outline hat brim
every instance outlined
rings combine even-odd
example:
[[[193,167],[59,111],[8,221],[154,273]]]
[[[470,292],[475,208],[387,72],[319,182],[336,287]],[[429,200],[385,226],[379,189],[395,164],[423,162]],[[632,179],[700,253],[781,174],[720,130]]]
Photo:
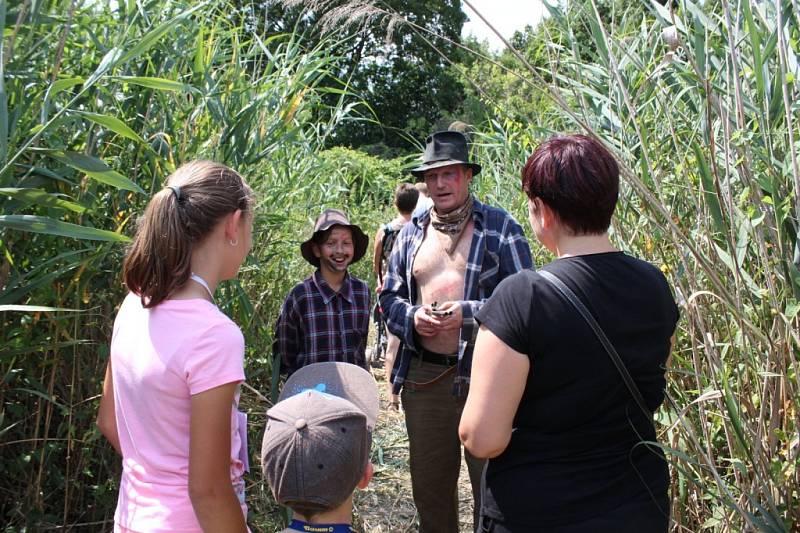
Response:
[[[463,165],[472,169],[474,176],[481,172],[481,167],[479,164],[462,161],[460,160],[449,159],[445,160],[435,161],[423,164],[409,171],[413,175],[419,180],[424,179],[424,173],[428,170],[453,165]]]
[[[368,248],[369,238],[361,229],[358,225],[352,224],[344,224],[335,221],[320,228],[311,235],[307,240],[302,243],[300,247],[303,258],[312,265],[318,268],[320,267],[320,262],[313,252],[313,240],[318,233],[325,231],[334,226],[339,226],[351,229],[354,241],[354,253],[353,258],[350,264],[357,262],[364,256]]]
[[[368,428],[372,430],[375,426],[379,410],[379,401],[377,385],[371,374],[363,368],[357,365],[341,362],[321,362],[304,366],[292,374],[286,382],[278,398],[279,402],[309,389],[315,391],[340,397],[351,402],[366,416]]]

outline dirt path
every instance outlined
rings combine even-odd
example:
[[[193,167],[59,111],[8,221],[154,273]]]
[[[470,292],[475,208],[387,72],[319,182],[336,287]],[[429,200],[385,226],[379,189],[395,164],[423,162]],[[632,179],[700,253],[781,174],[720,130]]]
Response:
[[[358,529],[368,533],[378,532],[387,533],[414,532],[418,531],[418,526],[415,507],[413,503],[408,463],[408,445],[403,412],[386,410],[387,400],[385,393],[386,384],[382,368],[373,368],[372,372],[378,382],[381,393],[381,411],[373,441],[373,461],[375,473],[372,481],[365,491],[357,491],[354,505],[356,518],[355,523]],[[462,532],[472,532],[472,498],[466,466],[462,459],[462,470],[459,478],[460,528]]]

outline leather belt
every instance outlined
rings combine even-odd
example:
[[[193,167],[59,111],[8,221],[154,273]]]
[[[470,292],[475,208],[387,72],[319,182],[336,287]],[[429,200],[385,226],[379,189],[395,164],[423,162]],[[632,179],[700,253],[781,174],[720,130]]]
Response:
[[[458,362],[458,355],[447,355],[434,352],[422,348],[419,352],[412,352],[414,357],[428,363],[447,366],[455,366]]]

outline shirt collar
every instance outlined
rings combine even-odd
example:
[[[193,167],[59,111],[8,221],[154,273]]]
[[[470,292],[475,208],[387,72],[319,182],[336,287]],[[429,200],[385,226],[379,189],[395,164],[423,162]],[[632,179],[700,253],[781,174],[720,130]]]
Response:
[[[333,290],[323,276],[319,267],[314,273],[312,278],[314,283],[321,294],[323,298],[324,303],[327,304],[334,298],[339,295],[349,302],[353,304],[353,293],[351,279],[349,272],[346,273],[341,287],[338,292]]]

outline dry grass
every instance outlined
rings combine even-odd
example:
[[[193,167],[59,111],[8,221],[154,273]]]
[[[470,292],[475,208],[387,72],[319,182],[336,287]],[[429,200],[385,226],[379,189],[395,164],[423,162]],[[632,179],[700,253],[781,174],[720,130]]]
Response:
[[[413,532],[418,530],[416,511],[412,496],[410,473],[408,463],[408,443],[403,412],[384,409],[387,404],[385,378],[382,368],[373,368],[372,372],[379,384],[382,410],[379,417],[374,439],[372,460],[375,472],[372,482],[365,490],[357,492],[354,504],[355,516],[354,524],[358,530],[366,532]],[[462,459],[462,467],[459,479],[459,493],[460,527],[461,531],[472,531],[472,498],[469,479],[465,463]]]
[[[408,444],[403,412],[386,409],[385,379],[382,368],[372,368],[372,373],[378,382],[382,408],[373,440],[372,459],[374,467],[374,478],[365,490],[356,492],[354,503],[354,527],[357,531],[367,533],[397,533],[418,531],[418,521],[412,496],[411,481],[408,463]],[[269,490],[262,482],[258,458],[253,456],[247,487],[248,503],[250,510],[249,526],[253,532],[277,532],[284,522],[283,511],[275,502]],[[259,449],[265,420],[264,412],[267,405],[250,390],[243,390],[241,405],[249,413],[250,439],[250,450]],[[472,497],[466,465],[462,460],[462,468],[459,480],[460,531],[472,531]],[[370,332],[371,344],[375,332]]]

